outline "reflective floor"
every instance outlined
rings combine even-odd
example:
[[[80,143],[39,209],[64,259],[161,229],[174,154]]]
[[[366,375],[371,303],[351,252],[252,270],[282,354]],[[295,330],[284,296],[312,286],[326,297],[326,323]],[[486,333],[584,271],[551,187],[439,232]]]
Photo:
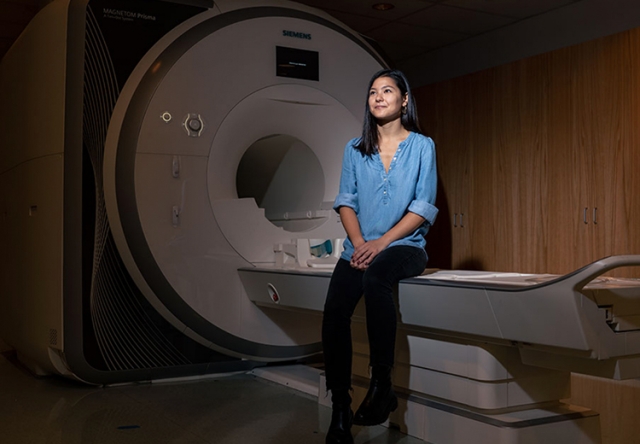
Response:
[[[140,384],[103,388],[86,386],[58,377],[36,378],[18,365],[6,350],[0,357],[0,444],[59,444],[146,443],[243,444],[252,443],[307,444],[324,443],[326,428],[330,419],[330,409],[318,404],[314,397],[246,373],[191,382],[152,384]],[[378,426],[368,428],[354,427],[355,442],[359,444],[368,443],[419,444],[424,442],[394,430]]]

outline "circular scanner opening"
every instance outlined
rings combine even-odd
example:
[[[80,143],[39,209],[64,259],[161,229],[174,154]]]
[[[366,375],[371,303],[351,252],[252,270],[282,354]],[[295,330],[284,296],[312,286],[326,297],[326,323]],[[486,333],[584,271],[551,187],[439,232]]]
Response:
[[[265,216],[271,223],[288,231],[299,232],[313,229],[321,225],[327,219],[322,214],[321,209],[325,188],[324,176],[320,162],[311,148],[295,137],[281,134],[277,134],[261,138],[252,144],[246,151],[239,164],[236,177],[236,187],[239,198],[254,198],[259,208],[265,209]]]

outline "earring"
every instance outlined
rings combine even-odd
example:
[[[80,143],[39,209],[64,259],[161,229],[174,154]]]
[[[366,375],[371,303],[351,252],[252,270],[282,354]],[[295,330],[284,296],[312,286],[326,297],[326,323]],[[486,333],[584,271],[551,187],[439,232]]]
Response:
[[[406,105],[401,108],[401,113],[404,115],[406,115],[407,111],[407,107]]]

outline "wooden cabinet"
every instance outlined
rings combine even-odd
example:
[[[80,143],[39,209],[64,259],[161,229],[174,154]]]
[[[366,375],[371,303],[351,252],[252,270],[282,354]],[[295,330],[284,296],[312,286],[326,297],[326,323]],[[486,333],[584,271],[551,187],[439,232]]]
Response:
[[[451,259],[449,268],[514,271],[541,268],[545,261],[544,248],[532,250],[531,246],[544,241],[544,207],[547,193],[545,168],[547,144],[542,131],[535,125],[538,119],[546,118],[547,110],[542,91],[532,85],[523,92],[518,75],[529,68],[510,65],[441,83],[432,88],[423,88],[416,93],[420,101],[429,105],[424,115],[425,130],[437,140],[440,180],[445,191],[438,205],[445,212],[450,237]],[[535,70],[530,75],[540,79],[544,78],[538,71],[548,69],[544,63],[535,60]],[[441,233],[443,228],[437,225],[434,231]]]
[[[549,69],[547,57],[537,57],[495,69],[492,92],[494,113],[494,118],[490,125],[493,130],[494,172],[496,178],[493,185],[497,212],[494,222],[498,243],[495,254],[495,268],[502,271],[529,271],[543,268],[545,261],[545,238],[547,234],[544,223],[544,209],[547,199],[547,161],[548,142],[545,127],[541,122],[548,123],[548,102],[549,98],[547,75]]]
[[[441,184],[444,200],[437,203],[446,219],[451,268],[458,268],[564,274],[603,257],[616,254],[640,254],[640,210],[632,197],[640,194],[640,178],[634,172],[640,170],[640,81],[634,71],[640,73],[640,29],[530,58],[419,89],[416,93],[425,131],[436,140]],[[619,276],[640,276],[640,270],[625,269],[613,273]],[[440,246],[431,252],[433,257],[446,250]],[[463,229],[459,227],[460,214],[464,214]],[[433,232],[442,234],[442,228],[435,226]]]
[[[623,119],[625,100],[623,94],[626,84],[622,68],[612,70],[611,66],[622,67],[621,47],[614,45],[609,49],[601,46],[608,45],[601,41],[590,45],[580,45],[571,51],[571,94],[572,102],[571,111],[574,137],[571,151],[575,153],[580,192],[575,207],[579,214],[576,248],[577,256],[584,261],[591,261],[614,253],[613,236],[615,224],[615,181],[615,173],[620,151],[625,149],[624,123]]]

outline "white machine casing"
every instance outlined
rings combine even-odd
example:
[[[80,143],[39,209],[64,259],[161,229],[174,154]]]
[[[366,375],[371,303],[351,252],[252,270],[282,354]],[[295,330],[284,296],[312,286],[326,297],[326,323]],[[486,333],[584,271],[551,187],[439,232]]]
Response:
[[[2,337],[35,373],[58,373],[95,383],[156,379],[250,368],[258,362],[294,360],[321,352],[319,313],[295,314],[256,306],[247,296],[236,269],[247,266],[275,264],[298,239],[323,241],[345,237],[336,213],[331,209],[338,187],[344,145],[360,132],[368,78],[385,65],[382,57],[363,38],[323,12],[289,1],[185,1],[56,0],[40,11],[2,61],[2,156],[0,164],[2,231],[13,235],[2,237]]]

